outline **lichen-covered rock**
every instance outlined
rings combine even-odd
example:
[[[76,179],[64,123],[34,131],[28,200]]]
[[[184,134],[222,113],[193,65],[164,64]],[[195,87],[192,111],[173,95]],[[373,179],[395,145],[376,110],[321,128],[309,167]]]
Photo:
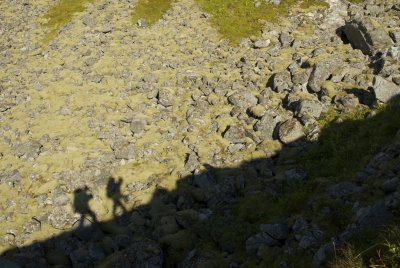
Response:
[[[318,101],[306,100],[302,100],[304,101],[300,101],[299,105],[298,105],[296,110],[295,113],[296,116],[301,117],[305,115],[307,115],[311,116],[315,118],[319,118],[323,110],[323,108],[322,104]]]
[[[366,55],[373,55],[380,51],[387,49],[393,45],[392,41],[388,34],[376,19],[369,17],[363,17],[349,21],[348,21],[344,27],[344,33],[349,41],[353,46],[354,48],[359,49]]]
[[[232,143],[245,143],[247,140],[246,131],[243,127],[239,126],[231,126],[224,132],[223,137]]]
[[[272,110],[268,110],[264,115],[254,126],[254,130],[258,131],[260,134],[262,139],[273,139],[274,132],[277,124],[282,120],[278,113],[277,112]]]
[[[290,91],[292,86],[293,86],[290,72],[285,70],[285,71],[280,72],[275,74],[270,78],[270,82],[269,83],[271,87],[275,92],[279,92]]]
[[[321,87],[324,82],[331,76],[333,72],[343,64],[342,60],[338,57],[329,56],[329,57],[319,61],[315,63],[312,69],[312,71],[310,75],[308,83],[308,87],[311,91],[312,92],[316,93],[321,91],[322,89]]]
[[[304,133],[301,124],[295,119],[290,119],[283,122],[280,126],[279,124],[278,134],[279,140],[283,143],[288,145],[297,141],[304,137]]]
[[[34,160],[39,154],[41,150],[42,146],[39,142],[31,140],[31,141],[26,142],[17,144],[13,147],[14,151],[14,154],[18,157],[28,160]]]
[[[228,97],[228,99],[230,103],[243,109],[247,109],[251,107],[256,105],[258,101],[256,97],[250,92],[246,90],[241,90]]]
[[[384,103],[389,101],[400,94],[400,87],[393,83],[379,76],[375,76],[374,78],[373,85],[373,89],[376,99]]]

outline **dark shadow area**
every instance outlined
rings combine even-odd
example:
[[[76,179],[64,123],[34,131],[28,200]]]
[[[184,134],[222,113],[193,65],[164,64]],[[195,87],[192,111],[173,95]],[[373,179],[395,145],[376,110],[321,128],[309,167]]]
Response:
[[[295,142],[286,146],[275,156],[245,162],[236,168],[216,168],[206,164],[203,170],[179,180],[175,190],[170,192],[157,186],[151,202],[128,211],[123,203],[127,197],[121,192],[122,178],[109,178],[105,191],[113,203],[113,220],[100,223],[87,204],[93,198],[88,187],[75,190],[73,204],[75,211],[81,215],[81,219],[73,225],[73,229],[58,236],[26,246],[11,249],[0,256],[0,267],[154,267],[279,267],[283,262],[289,267],[309,267],[322,244],[329,243],[334,236],[339,236],[352,223],[354,216],[350,206],[361,194],[355,191],[348,195],[335,196],[330,189],[338,184],[356,177],[356,173],[361,170],[376,153],[392,142],[400,127],[400,109],[397,99],[375,115],[365,118],[365,114],[356,118],[346,118],[340,123],[332,123],[323,129],[318,143]],[[302,241],[300,233],[305,231],[299,227],[300,222],[312,222],[320,227],[322,234],[312,231],[316,241]],[[261,224],[280,224],[268,241],[256,241]],[[336,238],[336,246],[355,235],[356,231],[342,239]],[[353,182],[356,187],[368,187],[359,182]],[[384,221],[382,225],[390,224]]]
[[[342,26],[336,29],[336,35],[341,38],[341,39],[344,45],[345,44],[349,44],[350,42],[347,36],[346,35],[344,30],[345,26]],[[355,48],[352,45],[353,49]]]

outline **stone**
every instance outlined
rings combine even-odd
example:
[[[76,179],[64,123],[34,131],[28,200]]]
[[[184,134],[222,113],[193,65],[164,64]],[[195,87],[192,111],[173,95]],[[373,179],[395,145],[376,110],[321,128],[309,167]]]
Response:
[[[376,204],[358,209],[356,213],[356,221],[360,228],[365,228],[373,230],[376,230],[385,226],[391,222],[394,218],[393,214],[390,211],[386,206],[385,203],[376,203]]]
[[[400,48],[398,47],[392,47],[390,48],[389,48],[387,52],[387,56],[391,57],[397,64],[400,64]]]
[[[376,99],[380,101],[385,103],[388,102],[396,96],[400,94],[400,87],[393,83],[379,76],[375,76],[373,82],[373,89]]]
[[[345,95],[335,95],[332,101],[340,111],[348,111],[358,106],[359,104],[359,99],[353,94],[347,94]]]
[[[114,142],[113,142],[112,146],[111,146],[114,152],[115,158],[118,159],[123,159],[127,160],[134,159],[136,156],[136,151],[133,145],[132,146],[129,142],[122,140],[118,140]]]
[[[303,170],[298,168],[294,168],[292,169],[286,170],[284,174],[285,174],[285,178],[290,181],[300,181],[305,180],[308,176],[307,172],[306,172]]]
[[[292,81],[294,85],[301,85],[299,86],[307,85],[311,72],[311,70],[309,69],[303,69],[299,68],[297,69],[292,71]]]
[[[223,137],[232,143],[244,143],[247,141],[246,132],[244,128],[240,126],[229,126],[227,130],[223,133]]]
[[[280,125],[279,124],[278,132],[278,136],[280,141],[285,144],[288,145],[297,141],[304,137],[304,133],[301,125],[297,120],[292,118],[292,119],[287,120]]]
[[[186,159],[184,167],[186,171],[192,172],[200,166],[200,164],[198,160],[198,156],[194,153],[190,153],[189,155],[188,153],[187,159]]]
[[[300,101],[299,105],[296,107],[295,114],[297,117],[301,117],[305,115],[307,115],[311,116],[315,118],[319,118],[323,110],[323,106],[322,105],[319,101],[307,100],[302,100],[304,101]]]
[[[328,79],[337,68],[341,67],[343,63],[341,59],[338,57],[331,56],[327,58],[319,61],[315,63],[312,69],[307,86],[311,92],[316,93],[320,92],[322,90],[322,86],[324,82]]]
[[[39,154],[41,150],[42,146],[39,142],[31,140],[31,141],[20,143],[13,147],[14,154],[18,157],[22,159],[28,160],[32,160],[36,159]]]
[[[144,132],[145,124],[146,126],[146,121],[144,120],[132,120],[132,122],[130,124],[129,128],[133,135],[139,137],[137,136],[141,136]]]
[[[268,3],[271,3],[275,5],[279,5],[281,2],[281,0],[267,0]]]
[[[375,18],[366,17],[363,17],[346,22],[343,31],[347,38],[354,48],[359,49],[366,55],[373,55],[380,51],[383,51],[392,46],[393,46],[393,42],[382,26],[377,22]]]
[[[158,103],[164,106],[164,107],[168,107],[173,105],[173,101],[174,97],[172,89],[163,87],[165,88],[163,88],[159,89],[157,97],[158,101]]]
[[[400,184],[400,178],[398,177],[394,177],[392,178],[387,180],[382,184],[381,189],[386,193],[388,193],[393,192],[397,190]]]
[[[261,230],[264,236],[267,235],[276,240],[281,244],[288,238],[289,228],[286,223],[281,224],[280,223],[276,224],[262,224],[260,227]]]
[[[138,27],[143,28],[147,26],[147,21],[144,19],[139,19],[137,22]]]
[[[30,234],[41,230],[41,223],[40,221],[36,219],[33,219],[27,222],[23,225],[24,232]]]
[[[250,91],[246,90],[241,90],[237,92],[228,97],[228,99],[229,103],[230,103],[245,110],[256,105],[258,101],[258,100]]]
[[[294,39],[290,34],[286,32],[282,32],[279,38],[279,40],[283,48],[286,48],[290,46]]]
[[[276,111],[272,110],[267,110],[264,115],[254,126],[254,130],[259,132],[261,136],[262,139],[273,139],[275,129],[278,123],[282,120],[281,118]]]
[[[7,171],[1,174],[0,175],[0,184],[5,183],[11,187],[13,187],[20,183],[22,178],[22,177],[18,170],[10,170],[12,171]]]
[[[300,248],[305,249],[307,249],[315,245],[321,237],[323,233],[317,226],[311,223],[310,223],[301,216],[295,222],[292,227],[292,228],[295,238],[299,243]]]
[[[260,233],[253,236],[249,237],[246,241],[245,245],[247,253],[251,255],[255,255],[260,247],[261,246],[267,243],[265,237]]]
[[[292,86],[291,75],[289,71],[285,70],[286,71],[279,72],[272,75],[269,81],[269,86],[276,92],[281,93],[279,92],[289,91]]]
[[[53,194],[53,196],[52,200],[54,205],[57,206],[62,206],[66,205],[69,201],[69,197],[59,188],[56,188]]]
[[[70,222],[71,219],[70,216],[67,211],[63,208],[54,208],[50,213],[48,217],[48,220],[52,227],[56,228],[57,229],[62,229],[66,227]]]
[[[393,41],[394,42],[397,44],[400,44],[400,31],[390,31],[389,34]]]
[[[270,40],[268,39],[266,40],[257,40],[254,44],[254,48],[258,49],[261,48],[265,48],[269,46],[270,44]]]

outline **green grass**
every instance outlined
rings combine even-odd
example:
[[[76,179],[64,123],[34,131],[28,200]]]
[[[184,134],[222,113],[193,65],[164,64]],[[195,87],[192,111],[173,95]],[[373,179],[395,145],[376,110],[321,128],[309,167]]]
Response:
[[[232,43],[237,44],[241,39],[259,34],[262,27],[262,21],[276,22],[280,17],[287,16],[290,8],[296,6],[303,9],[314,8],[327,8],[328,6],[323,0],[283,0],[279,6],[261,1],[261,6],[255,8],[253,0],[195,0],[202,10],[212,15],[212,23],[219,31],[223,37],[229,39]],[[134,24],[140,19],[145,19],[149,25],[154,23],[161,18],[164,13],[169,9],[174,0],[140,0],[135,6],[132,17]]]
[[[253,0],[195,0],[204,11],[212,15],[212,23],[219,31],[223,37],[229,39],[233,44],[237,44],[241,39],[255,35],[259,35],[263,21],[275,22],[279,19],[288,15],[289,9],[293,7],[297,7],[302,9],[317,8],[328,8],[327,3],[322,0],[282,0],[280,5],[269,4],[262,0],[260,7],[255,7]],[[75,13],[84,11],[86,3],[94,2],[96,0],[60,0],[55,6],[51,8],[47,14],[43,17],[46,21],[43,25],[49,29],[42,42],[46,44],[57,36],[61,27],[68,23],[72,18]],[[135,23],[140,19],[145,19],[150,26],[161,18],[175,0],[139,0],[135,5],[132,16],[133,23]]]
[[[335,177],[341,179],[346,179],[352,176],[364,166],[370,159],[375,154],[384,146],[391,142],[400,128],[400,122],[398,119],[400,116],[400,106],[398,102],[377,108],[377,115],[371,118],[365,118],[369,109],[358,109],[346,114],[341,114],[334,112],[329,112],[320,123],[325,125],[320,136],[319,144],[312,145],[299,161],[299,164],[303,166],[309,173],[313,177]],[[332,120],[337,117],[341,118],[345,121],[339,124]]]
[[[352,239],[351,244],[346,244],[342,247],[336,250],[335,256],[331,256],[331,259],[329,267],[334,268],[361,267],[359,268],[368,267],[387,267],[400,268],[400,227],[396,225],[387,226],[383,232],[376,232],[376,230],[367,230],[361,233]]]
[[[45,44],[54,39],[58,34],[60,29],[66,24],[70,21],[75,13],[84,11],[85,7],[85,4],[90,3],[96,0],[61,0],[50,9],[47,14],[42,17],[47,21],[41,25],[47,27],[49,31],[45,35],[42,41]]]
[[[138,1],[134,8],[134,11],[132,15],[133,22],[135,23],[140,19],[145,19],[148,24],[149,25],[153,24],[159,20],[163,15],[170,7],[174,0],[142,0]]]
[[[283,0],[279,6],[261,1],[262,5],[256,8],[253,0],[221,0],[217,1],[213,0],[195,0],[205,12],[212,14],[212,24],[218,29],[222,36],[228,39],[233,43],[237,43],[244,38],[259,34],[262,27],[262,21],[276,22],[280,17],[288,15],[289,8],[293,7],[297,5],[302,8],[317,7],[327,8],[327,4],[325,2],[318,0],[307,0],[303,1],[295,0]]]

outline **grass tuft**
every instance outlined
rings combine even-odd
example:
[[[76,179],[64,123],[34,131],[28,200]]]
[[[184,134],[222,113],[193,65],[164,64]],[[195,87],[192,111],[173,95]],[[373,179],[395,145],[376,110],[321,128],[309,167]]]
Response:
[[[342,268],[353,267],[357,268],[370,267],[376,268],[380,267],[384,268],[389,267],[397,268],[400,267],[400,227],[396,225],[391,225],[386,227],[386,230],[382,232],[376,232],[376,230],[365,231],[352,239],[352,244],[347,243],[336,251],[335,249],[335,255],[328,266],[331,268]]]

